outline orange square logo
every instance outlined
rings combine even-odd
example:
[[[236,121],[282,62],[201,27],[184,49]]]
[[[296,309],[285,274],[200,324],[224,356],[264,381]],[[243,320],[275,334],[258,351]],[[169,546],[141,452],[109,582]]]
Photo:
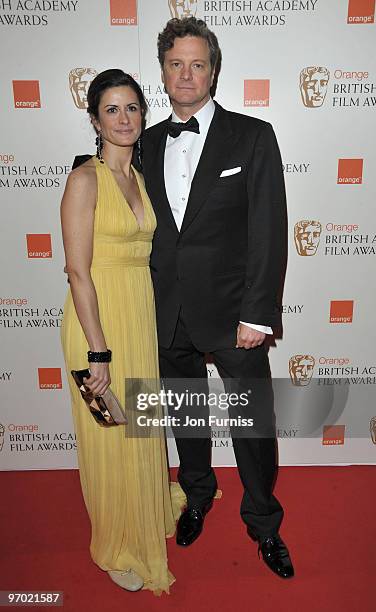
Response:
[[[323,433],[322,444],[325,445],[343,445],[345,436],[345,425],[324,425],[323,429]]]
[[[344,300],[340,301],[330,301],[330,323],[352,323],[353,319],[353,312],[354,304],[353,300]]]
[[[110,13],[111,25],[118,26],[128,26],[137,25],[137,0],[110,0]]]
[[[62,389],[62,385],[61,368],[38,368],[38,372],[39,386],[40,389]]]
[[[363,159],[338,159],[338,169],[337,184],[362,184],[363,163]]]
[[[51,234],[26,234],[28,258],[52,258],[52,253]]]
[[[375,5],[375,0],[349,0],[348,7],[348,13],[347,24],[355,24],[374,23]]]
[[[39,81],[35,80],[13,80],[13,88],[14,100],[15,108],[41,108]]]
[[[269,107],[270,91],[270,79],[261,79],[259,80],[244,80],[244,106],[259,107]]]

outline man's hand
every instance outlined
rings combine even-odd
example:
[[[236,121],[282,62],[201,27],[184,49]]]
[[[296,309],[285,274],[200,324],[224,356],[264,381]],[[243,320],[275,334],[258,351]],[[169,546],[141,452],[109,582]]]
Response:
[[[243,348],[247,349],[259,347],[264,342],[265,338],[265,334],[245,325],[240,323],[237,329],[237,341],[236,348]]]

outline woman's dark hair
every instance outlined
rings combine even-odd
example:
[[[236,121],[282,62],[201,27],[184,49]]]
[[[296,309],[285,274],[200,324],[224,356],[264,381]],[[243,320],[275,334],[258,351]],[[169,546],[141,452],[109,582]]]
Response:
[[[99,106],[102,95],[109,88],[124,86],[130,87],[137,95],[141,110],[142,118],[142,130],[144,130],[146,125],[146,117],[148,106],[140,86],[133,78],[132,76],[119,69],[109,69],[100,73],[94,78],[89,87],[87,98],[88,107],[87,108],[87,112],[97,120],[99,120]]]
[[[207,41],[210,53],[210,62],[212,70],[214,70],[220,57],[220,49],[216,35],[209,29],[204,21],[193,17],[179,19],[175,18],[168,21],[164,29],[158,36],[158,58],[162,69],[164,65],[165,53],[173,47],[175,39],[189,36],[202,38]]]

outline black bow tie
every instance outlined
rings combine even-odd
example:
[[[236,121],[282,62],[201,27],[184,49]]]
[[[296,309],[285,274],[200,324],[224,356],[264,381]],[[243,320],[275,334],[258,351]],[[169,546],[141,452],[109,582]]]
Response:
[[[182,131],[190,131],[199,134],[200,132],[199,128],[199,124],[196,118],[193,115],[186,123],[182,122],[177,122],[169,121],[168,126],[168,133],[172,138],[176,138],[180,135]]]

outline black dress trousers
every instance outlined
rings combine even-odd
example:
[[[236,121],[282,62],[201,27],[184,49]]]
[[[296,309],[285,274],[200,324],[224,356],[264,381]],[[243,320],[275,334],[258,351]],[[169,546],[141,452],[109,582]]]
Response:
[[[272,492],[277,470],[277,448],[274,423],[273,396],[268,356],[264,346],[253,349],[231,348],[215,350],[211,354],[228,393],[246,394],[249,399],[245,405],[229,408],[228,415],[234,422],[241,418],[253,419],[254,427],[231,427],[234,451],[239,473],[244,489],[241,505],[241,516],[254,539],[260,539],[277,533],[283,517],[283,509]],[[166,390],[182,394],[188,389],[198,394],[208,392],[208,383],[204,352],[198,350],[192,342],[184,318],[184,313],[180,312],[173,340],[169,348],[159,346],[160,369]],[[188,507],[203,507],[212,500],[218,485],[211,464],[211,448],[210,427],[200,427],[200,436],[191,437],[185,432],[183,438],[180,427],[174,431],[180,462],[178,480],[187,496]],[[207,421],[209,410],[201,405],[196,407],[182,405],[178,411],[169,405],[170,416],[179,416],[182,422],[189,416],[196,416]]]

